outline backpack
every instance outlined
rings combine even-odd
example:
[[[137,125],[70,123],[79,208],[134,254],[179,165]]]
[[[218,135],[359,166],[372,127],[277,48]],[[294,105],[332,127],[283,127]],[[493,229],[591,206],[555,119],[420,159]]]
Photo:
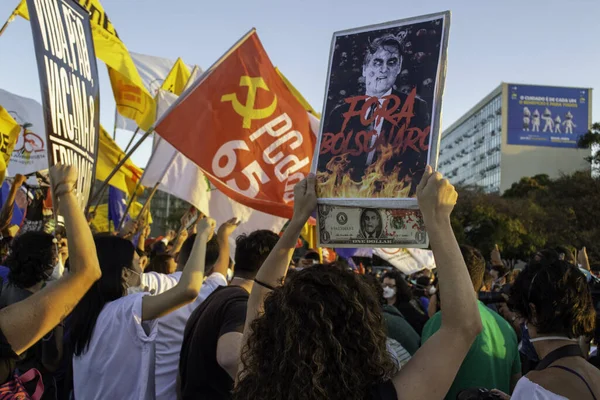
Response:
[[[16,375],[4,384],[0,386],[0,400],[40,400],[44,391],[44,387],[41,374],[35,369],[31,369],[20,376]],[[37,381],[33,395],[30,395],[25,386],[33,383],[37,378]]]

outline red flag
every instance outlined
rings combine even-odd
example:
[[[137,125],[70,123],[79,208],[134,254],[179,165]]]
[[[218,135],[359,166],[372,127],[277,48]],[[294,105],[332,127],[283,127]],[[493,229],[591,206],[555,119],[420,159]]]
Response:
[[[215,186],[237,202],[272,215],[290,218],[293,210],[293,187],[308,174],[316,139],[311,131],[308,113],[290,91],[271,63],[255,32],[251,31],[211,68],[172,110],[157,125],[156,130],[160,135],[201,168]]]

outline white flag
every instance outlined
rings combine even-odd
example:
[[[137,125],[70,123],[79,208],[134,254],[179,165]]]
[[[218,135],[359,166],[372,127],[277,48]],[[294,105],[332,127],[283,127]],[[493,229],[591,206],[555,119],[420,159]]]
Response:
[[[267,229],[278,233],[285,223],[285,219],[263,213],[242,205],[233,200],[211,185],[207,178],[198,166],[178,151],[164,139],[159,138],[152,155],[141,179],[141,184],[148,187],[152,187],[159,181],[159,189],[188,202],[205,214],[216,220],[217,226],[234,217],[243,222],[235,232],[235,236],[245,233],[250,233],[259,229]],[[171,93],[160,90],[157,97],[157,116],[161,116],[178,97]],[[232,245],[235,238],[231,237]],[[232,246],[232,251],[236,248]]]
[[[374,248],[373,253],[391,264],[396,268],[406,275],[410,275],[424,269],[434,269],[436,266],[432,251],[427,250],[408,248],[410,249],[396,248]]]
[[[8,168],[7,176],[13,176],[17,174],[27,175],[41,170],[48,169],[48,163],[45,130],[43,112],[41,104],[35,100],[16,95],[2,89],[0,89],[0,103],[22,128],[13,151]]]

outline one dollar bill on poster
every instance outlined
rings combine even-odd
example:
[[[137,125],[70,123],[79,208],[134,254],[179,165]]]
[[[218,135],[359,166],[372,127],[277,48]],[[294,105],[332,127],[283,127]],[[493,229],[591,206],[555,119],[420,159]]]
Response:
[[[82,209],[86,208],[95,178],[95,171],[98,148],[99,120],[99,80],[90,24],[90,14],[74,0],[27,0],[37,60],[42,95],[49,165],[61,164],[77,166],[78,178],[75,187],[79,205]]]
[[[426,248],[429,244],[421,212],[418,210],[347,207],[333,205],[319,204],[317,211],[317,222],[319,246],[324,247],[372,247],[376,248],[387,247],[418,248]]]

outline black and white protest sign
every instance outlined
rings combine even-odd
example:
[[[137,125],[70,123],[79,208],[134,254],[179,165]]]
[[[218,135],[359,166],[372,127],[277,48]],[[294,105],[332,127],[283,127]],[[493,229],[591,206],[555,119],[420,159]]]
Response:
[[[95,178],[95,171],[98,146],[99,122],[99,81],[88,10],[83,9],[75,0],[27,0],[38,66],[43,102],[49,165],[60,164],[77,166],[78,172],[76,190],[80,207],[85,210]]]

